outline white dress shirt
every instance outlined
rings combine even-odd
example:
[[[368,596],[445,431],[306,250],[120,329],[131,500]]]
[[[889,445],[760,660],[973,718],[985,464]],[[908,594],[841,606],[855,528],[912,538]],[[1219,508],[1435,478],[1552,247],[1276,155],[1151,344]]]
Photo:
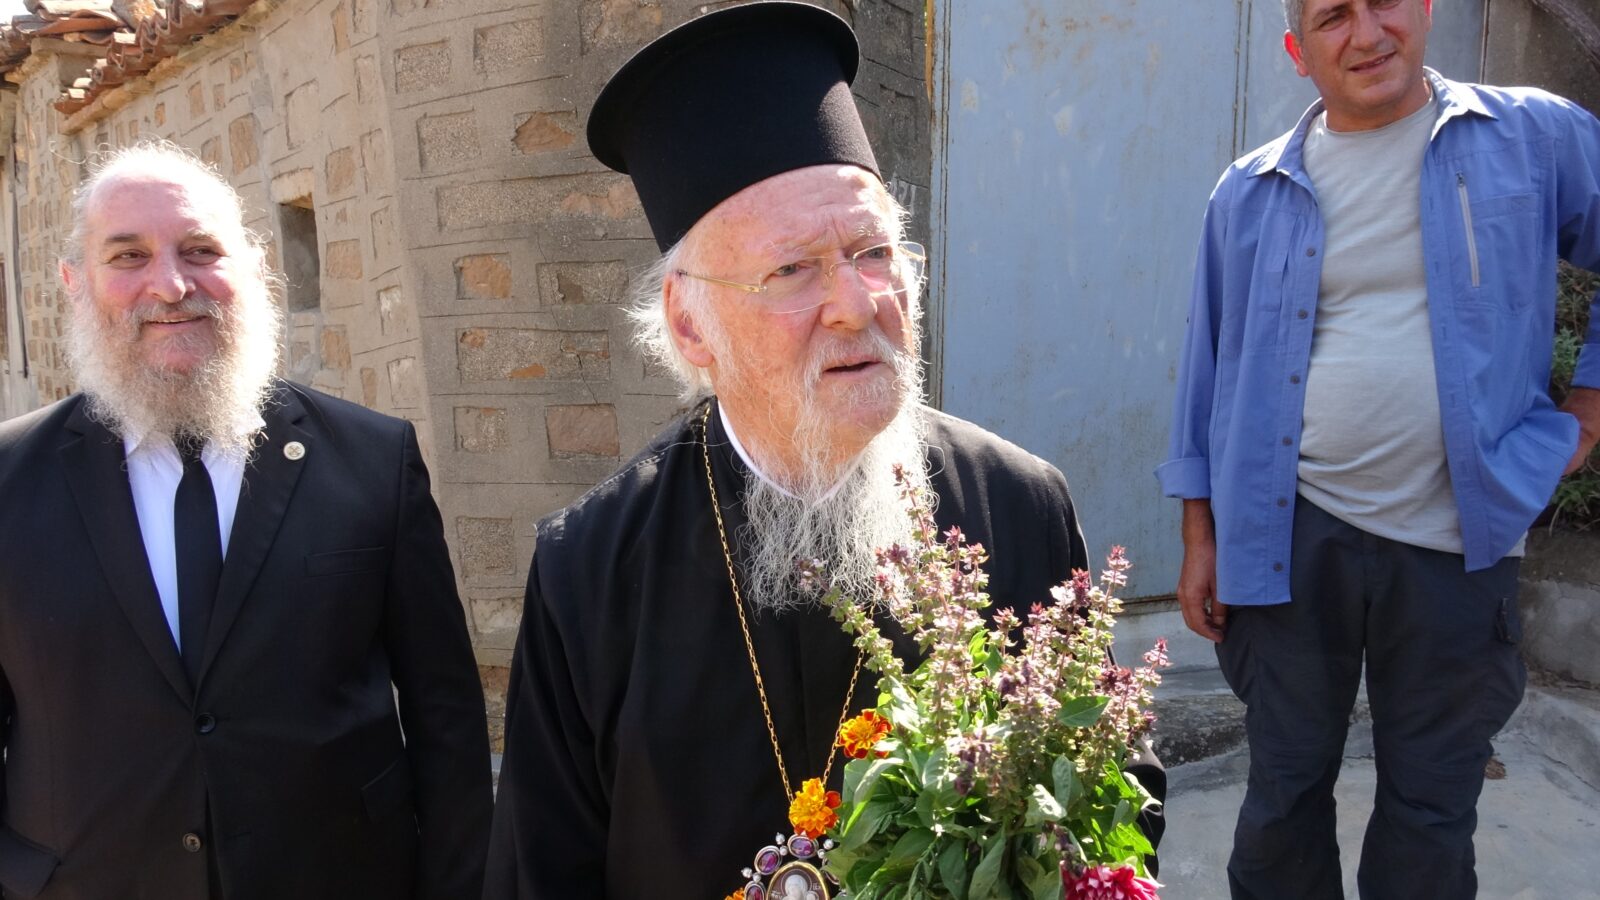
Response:
[[[124,439],[127,472],[147,558],[169,628],[181,651],[174,517],[176,492],[183,473],[182,459],[169,437],[156,435],[142,436],[128,435]],[[201,458],[211,479],[216,500],[223,555],[225,559],[241,490],[245,456],[216,451],[209,443],[202,452]]]

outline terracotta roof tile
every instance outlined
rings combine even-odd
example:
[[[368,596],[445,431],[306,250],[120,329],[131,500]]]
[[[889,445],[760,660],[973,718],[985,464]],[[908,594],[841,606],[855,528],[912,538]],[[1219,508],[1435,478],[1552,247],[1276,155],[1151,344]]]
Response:
[[[104,57],[84,63],[85,67],[55,102],[56,109],[69,116],[93,102],[101,93],[144,74],[190,42],[222,28],[253,5],[253,0],[24,0],[31,14],[15,16],[9,24],[0,22],[0,74],[18,67],[32,52],[34,38],[55,39],[104,47]]]

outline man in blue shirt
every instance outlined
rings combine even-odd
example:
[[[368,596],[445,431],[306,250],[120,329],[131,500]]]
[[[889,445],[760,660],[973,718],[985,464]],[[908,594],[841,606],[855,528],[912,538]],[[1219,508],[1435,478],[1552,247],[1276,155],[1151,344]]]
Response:
[[[1582,465],[1600,434],[1600,316],[1596,309],[1567,403],[1558,410],[1548,394],[1557,257],[1589,269],[1600,267],[1600,123],[1579,107],[1542,91],[1454,83],[1423,67],[1431,0],[1285,0],[1287,51],[1322,96],[1292,131],[1234,163],[1221,177],[1205,215],[1168,458],[1156,471],[1166,494],[1184,499],[1185,556],[1177,592],[1188,627],[1216,643],[1221,668],[1247,707],[1252,770],[1228,868],[1234,898],[1342,897],[1333,798],[1350,711],[1365,664],[1379,783],[1357,876],[1362,898],[1475,896],[1472,837],[1490,739],[1515,709],[1524,687],[1515,594],[1524,534],[1564,473]]]

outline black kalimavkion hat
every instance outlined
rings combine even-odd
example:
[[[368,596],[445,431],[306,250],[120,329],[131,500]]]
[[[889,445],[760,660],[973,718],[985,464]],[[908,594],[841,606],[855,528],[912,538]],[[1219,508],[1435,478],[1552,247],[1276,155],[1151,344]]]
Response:
[[[854,164],[881,176],[850,91],[860,57],[856,38],[846,22],[826,10],[801,2],[759,2],[710,13],[670,31],[642,49],[614,74],[594,104],[587,127],[588,144],[599,162],[631,176],[660,249],[667,250],[716,205],[748,186],[783,172],[828,163]]]

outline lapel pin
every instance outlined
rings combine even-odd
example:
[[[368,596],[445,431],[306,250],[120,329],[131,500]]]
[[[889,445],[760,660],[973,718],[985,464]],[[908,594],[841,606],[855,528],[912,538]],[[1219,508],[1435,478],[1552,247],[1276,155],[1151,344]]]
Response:
[[[283,451],[285,457],[292,461],[297,461],[303,458],[306,453],[306,448],[301,442],[295,441],[291,441],[284,446]]]

